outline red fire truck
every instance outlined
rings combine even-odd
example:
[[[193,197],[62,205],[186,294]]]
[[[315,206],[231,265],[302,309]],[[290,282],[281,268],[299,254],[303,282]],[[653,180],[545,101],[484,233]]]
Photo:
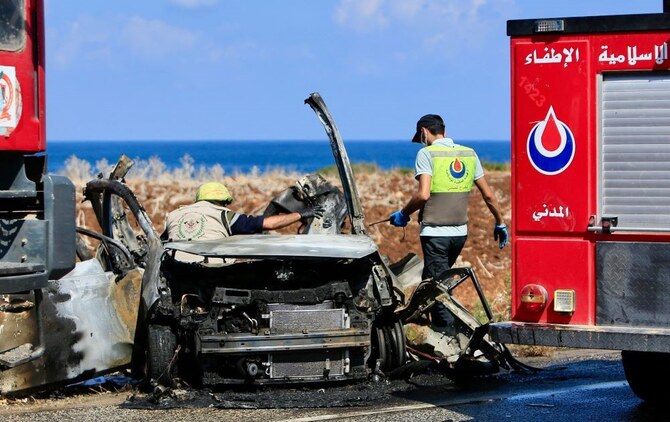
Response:
[[[507,22],[507,33],[511,38],[512,154],[512,321],[493,324],[489,330],[493,339],[501,343],[620,350],[625,373],[632,390],[645,401],[664,400],[667,387],[658,387],[653,379],[665,380],[670,374],[670,55],[670,1],[664,0],[664,13],[632,15],[516,20]]]
[[[63,275],[75,266],[74,187],[66,178],[46,174],[45,138],[44,41],[42,0],[9,0],[0,2],[0,294],[4,295],[35,290],[46,286],[49,279]],[[13,309],[10,296],[4,296],[0,304],[0,310]],[[1,344],[8,337],[3,329]],[[7,365],[0,352],[0,365]],[[32,303],[36,300],[26,298],[22,300]]]
[[[84,259],[77,246],[77,228],[75,224],[75,185],[65,177],[48,174],[45,133],[44,0],[2,0],[0,4],[0,395],[23,391],[53,383],[83,379],[129,366],[131,362],[139,302],[140,271],[136,269],[113,272],[94,259]],[[109,244],[103,235],[96,236]]]

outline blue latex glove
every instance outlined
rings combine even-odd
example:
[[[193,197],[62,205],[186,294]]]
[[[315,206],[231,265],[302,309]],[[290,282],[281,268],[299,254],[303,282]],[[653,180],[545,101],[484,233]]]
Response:
[[[389,219],[391,225],[398,227],[405,227],[408,223],[410,221],[410,217],[406,215],[401,211],[403,210],[398,210],[390,215]]]
[[[504,225],[495,225],[493,234],[494,236],[494,240],[498,241],[500,249],[503,249],[507,243],[509,238],[508,229],[507,231],[507,226],[503,224]]]

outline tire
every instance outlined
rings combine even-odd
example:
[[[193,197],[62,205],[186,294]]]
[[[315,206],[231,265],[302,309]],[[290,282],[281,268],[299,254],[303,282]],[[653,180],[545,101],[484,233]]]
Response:
[[[666,353],[652,352],[622,351],[622,362],[626,378],[632,391],[641,399],[650,403],[662,403],[667,402],[668,393],[664,381],[670,378],[670,354]]]
[[[380,370],[383,372],[390,372],[405,364],[406,357],[405,344],[406,341],[402,325],[398,320],[391,324],[389,323],[373,328],[374,332],[372,339],[373,345],[373,358],[378,358],[380,362]]]
[[[146,374],[149,378],[164,386],[170,386],[172,381],[172,375],[175,369],[173,360],[175,351],[177,347],[177,341],[176,337],[169,326],[152,324],[148,326],[147,330],[146,365],[147,365]]]
[[[398,367],[402,366],[406,363],[407,359],[406,348],[406,338],[404,332],[403,324],[399,321],[397,321],[394,326],[395,338],[396,343],[395,344],[396,353],[398,354]]]
[[[384,330],[380,327],[375,329],[376,331],[376,337],[374,341],[376,340],[376,344],[377,356],[380,362],[380,369],[383,373],[387,368],[388,352],[389,352],[386,346],[386,342]]]

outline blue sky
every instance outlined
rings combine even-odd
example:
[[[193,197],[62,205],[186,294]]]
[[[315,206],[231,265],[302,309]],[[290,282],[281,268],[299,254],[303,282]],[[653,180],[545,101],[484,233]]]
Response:
[[[510,19],[661,12],[663,0],[184,0],[46,0],[47,77],[47,132],[49,140],[323,139],[323,129],[304,100],[312,91],[321,92],[344,139],[409,140],[419,116],[431,112],[444,116],[450,137],[466,140],[508,140],[510,131],[509,48],[505,22]]]

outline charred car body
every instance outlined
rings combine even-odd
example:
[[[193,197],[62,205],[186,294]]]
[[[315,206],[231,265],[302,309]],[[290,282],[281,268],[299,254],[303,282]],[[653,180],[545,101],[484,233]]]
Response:
[[[394,290],[394,275],[382,258],[374,242],[366,235],[362,212],[345,148],[319,94],[312,94],[306,101],[321,119],[329,134],[344,189],[343,194],[318,175],[306,176],[273,200],[265,214],[292,211],[305,204],[322,205],[326,211],[323,216],[314,218],[296,235],[259,234],[233,236],[215,241],[171,242],[164,245],[166,252],[161,262],[161,282],[157,283],[158,299],[148,318],[148,370],[151,377],[161,379],[172,372],[175,362],[181,377],[196,383],[282,383],[316,381],[336,381],[367,378],[373,371],[384,372],[400,367],[405,361],[405,341],[402,326],[394,312],[399,301]],[[178,252],[202,257],[201,263],[179,262]],[[340,233],[347,214],[350,218],[351,234]],[[169,350],[174,350],[177,344],[180,351],[177,361]]]
[[[342,192],[317,174],[306,176],[272,200],[264,214],[292,212],[307,206],[322,205],[326,212],[308,222],[297,235],[238,235],[218,240],[167,242],[160,263],[160,277],[143,287],[152,291],[155,302],[147,302],[147,376],[166,384],[175,373],[192,385],[230,383],[255,384],[340,381],[385,376],[399,371],[407,362],[423,360],[440,363],[443,369],[459,371],[459,375],[493,373],[504,367],[520,367],[503,346],[489,341],[485,324],[475,319],[451,293],[466,281],[472,281],[490,323],[493,317],[472,269],[455,269],[447,272],[438,280],[421,281],[422,260],[412,257],[390,266],[366,232],[363,213],[346,150],[331,116],[318,93],[314,93],[304,101],[316,112],[328,135],[342,185]],[[435,331],[428,316],[433,306],[442,306],[455,322],[446,330]],[[180,262],[178,254],[200,257],[200,263]],[[406,344],[406,332],[411,336],[409,349]]]

